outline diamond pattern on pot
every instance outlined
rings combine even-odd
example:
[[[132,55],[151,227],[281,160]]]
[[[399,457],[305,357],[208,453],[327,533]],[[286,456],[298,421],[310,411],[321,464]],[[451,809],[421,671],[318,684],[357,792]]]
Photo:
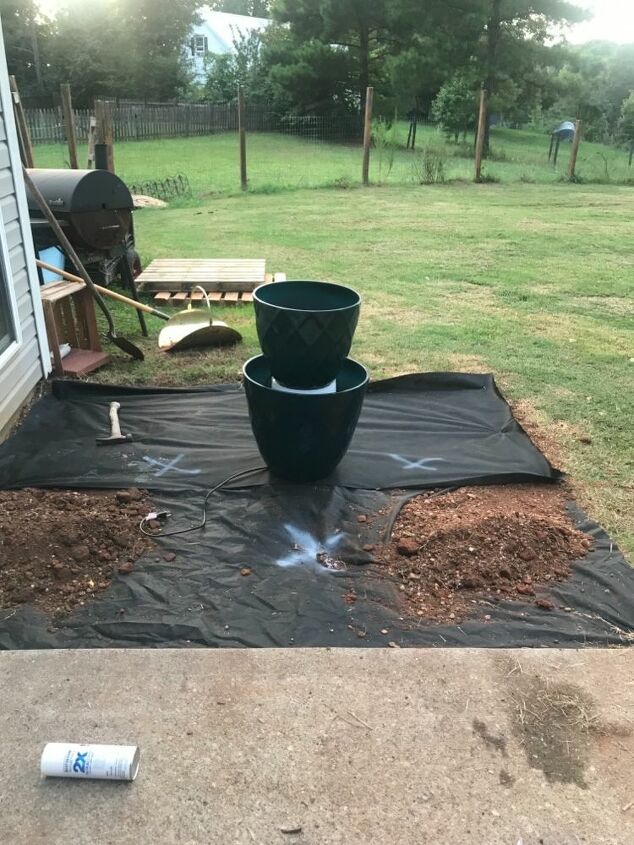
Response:
[[[327,312],[322,314],[311,312],[299,316],[298,312],[268,309],[260,317],[259,326],[259,338],[264,354],[271,358],[274,365],[273,375],[286,386],[293,387],[298,370],[304,375],[311,372],[324,373],[319,380],[315,382],[315,386],[327,383],[335,377],[341,361],[348,354],[356,328],[358,315],[346,322],[338,320],[333,324],[333,316]],[[279,349],[282,342],[288,354],[286,360],[281,361],[275,355],[275,350]]]

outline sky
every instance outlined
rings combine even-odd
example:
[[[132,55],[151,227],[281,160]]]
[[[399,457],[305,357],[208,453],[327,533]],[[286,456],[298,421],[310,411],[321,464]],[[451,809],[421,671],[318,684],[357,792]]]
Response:
[[[567,33],[568,40],[574,43],[581,43],[591,40],[606,40],[618,42],[634,42],[634,0],[577,0],[579,6],[590,10],[594,15],[593,19],[570,29]],[[40,0],[40,6],[46,13],[53,13],[59,6],[64,5],[65,0]]]
[[[634,0],[579,0],[578,5],[589,10],[594,14],[594,19],[571,28],[567,36],[568,40],[574,43],[581,43],[592,40],[604,40],[625,43],[634,42]]]

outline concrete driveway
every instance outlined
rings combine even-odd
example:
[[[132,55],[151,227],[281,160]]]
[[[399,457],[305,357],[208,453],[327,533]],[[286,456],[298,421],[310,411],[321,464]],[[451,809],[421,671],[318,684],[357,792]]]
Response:
[[[582,650],[493,651],[479,650],[159,650],[14,652],[0,654],[0,842],[15,845],[65,845],[190,844],[349,845],[622,845],[634,842],[634,783],[632,777],[634,710],[634,654],[630,651]],[[40,779],[39,756],[45,741],[135,743],[141,745],[141,770],[134,784]]]

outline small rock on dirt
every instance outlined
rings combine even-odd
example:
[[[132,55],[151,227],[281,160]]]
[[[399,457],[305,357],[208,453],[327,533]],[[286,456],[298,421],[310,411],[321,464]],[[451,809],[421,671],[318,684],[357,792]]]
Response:
[[[84,545],[79,545],[71,548],[70,553],[73,559],[78,562],[83,562],[87,560],[90,556],[90,551],[88,547]]]
[[[131,562],[125,562],[120,564],[118,568],[118,573],[125,575],[132,573],[134,569],[134,564]]]
[[[164,553],[163,559],[164,561],[168,562],[172,562],[177,559],[176,558],[176,554],[173,552],[169,552],[165,554]]]
[[[70,529],[62,529],[57,532],[57,536],[61,542],[66,546],[71,547],[75,545],[79,542],[80,538],[79,534],[77,531]]]
[[[416,555],[420,548],[420,544],[415,540],[408,538],[402,538],[397,543],[396,550],[401,555],[410,557]]]
[[[242,567],[240,571],[240,575],[244,577],[249,577],[252,573],[252,569],[248,567]]]
[[[143,493],[137,488],[129,488],[131,489],[117,492],[116,497],[118,502],[122,504],[127,504],[140,501],[143,499]]]

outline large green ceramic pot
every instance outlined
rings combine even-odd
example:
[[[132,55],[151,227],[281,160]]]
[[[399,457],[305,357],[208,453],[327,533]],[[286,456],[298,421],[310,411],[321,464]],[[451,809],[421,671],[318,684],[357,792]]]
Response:
[[[243,368],[245,388],[253,432],[262,457],[273,474],[282,479],[298,482],[315,481],[329,476],[345,455],[357,425],[368,382],[368,373],[363,366],[349,359],[345,360],[336,377],[337,392],[329,394],[314,394],[288,393],[273,389],[270,363],[265,356],[258,356],[248,361]]]
[[[334,380],[349,353],[359,317],[361,299],[358,293],[347,287],[331,283],[310,281],[291,281],[262,285],[255,290],[253,296],[257,330],[262,350],[269,360],[273,377],[288,387],[307,389],[324,385]]]

